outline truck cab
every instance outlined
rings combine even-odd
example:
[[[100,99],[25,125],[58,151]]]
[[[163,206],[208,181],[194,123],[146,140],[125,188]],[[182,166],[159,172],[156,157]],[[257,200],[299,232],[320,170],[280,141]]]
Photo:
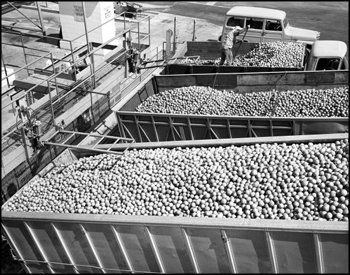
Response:
[[[308,58],[307,59],[307,63],[305,67],[307,71],[326,70],[348,70],[349,66],[348,61],[346,56],[347,52],[347,44],[341,41],[325,40],[319,40],[314,43],[311,50]]]
[[[286,41],[302,42],[311,45],[320,38],[320,32],[306,29],[291,27],[286,17],[286,12],[280,10],[256,7],[240,6],[235,6],[229,10],[226,14],[223,27],[223,30],[219,40],[235,27],[239,26],[243,28],[249,26],[249,27],[246,33],[241,34],[241,39],[244,35],[244,41],[258,43],[263,42]]]

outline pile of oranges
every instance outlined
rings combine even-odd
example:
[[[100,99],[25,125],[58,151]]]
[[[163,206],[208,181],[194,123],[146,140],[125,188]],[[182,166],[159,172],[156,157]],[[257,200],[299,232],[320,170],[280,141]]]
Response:
[[[275,90],[258,92],[242,93],[236,92],[232,90],[219,90],[203,86],[190,86],[188,87],[176,88],[164,91],[149,97],[136,107],[136,111],[141,112],[183,114],[208,115],[239,116],[257,116],[280,117],[349,117],[349,87],[337,87],[325,89],[306,89],[281,91]]]
[[[57,167],[43,177],[38,179],[29,186],[25,186],[22,192],[13,196],[6,206],[8,211],[27,211],[65,213],[133,215],[200,217],[264,219],[309,220],[348,221],[349,177],[348,170],[349,149],[348,138],[334,142],[320,143],[278,143],[220,147],[193,147],[169,149],[165,148],[132,150],[127,151],[121,156],[109,154],[102,154],[86,158],[82,158],[74,162]]]

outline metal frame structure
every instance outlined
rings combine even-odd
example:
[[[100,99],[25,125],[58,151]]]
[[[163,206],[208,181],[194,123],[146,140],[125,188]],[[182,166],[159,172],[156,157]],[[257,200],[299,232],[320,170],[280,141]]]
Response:
[[[109,57],[105,64],[97,68],[96,68],[90,64],[90,74],[83,80],[76,83],[76,84],[63,94],[59,93],[60,87],[57,79],[61,73],[60,71],[56,72],[55,68],[55,64],[52,53],[48,52],[34,61],[28,64],[26,57],[28,55],[25,51],[26,48],[23,43],[23,36],[42,38],[48,38],[44,35],[28,34],[13,30],[10,30],[2,28],[3,31],[16,35],[21,35],[22,46],[24,53],[26,65],[10,74],[5,73],[5,77],[2,78],[2,82],[5,78],[9,85],[9,78],[14,75],[23,70],[27,70],[28,75],[30,75],[30,67],[44,58],[51,59],[52,63],[53,72],[38,83],[36,83],[30,88],[19,93],[12,87],[1,95],[4,96],[11,95],[11,100],[4,106],[2,106],[2,110],[11,106],[15,112],[15,117],[17,112],[15,109],[16,102],[20,100],[25,100],[28,102],[29,98],[32,98],[32,93],[41,85],[46,85],[49,97],[47,102],[40,106],[35,111],[35,113],[40,114],[40,117],[45,117],[44,123],[46,128],[48,127],[52,129],[55,125],[56,121],[55,106],[60,104],[61,101],[80,89],[87,90],[91,97],[95,86],[90,87],[90,79],[94,85],[92,80],[105,70],[116,60],[120,58],[125,59],[125,52]],[[87,57],[91,56],[113,40],[119,38],[125,33],[130,33],[131,29],[127,29],[116,35],[113,38],[102,44],[86,54],[77,59],[74,58],[74,54],[73,45],[74,41],[88,34],[84,34],[71,41],[57,38],[59,40],[68,41],[71,49],[70,54],[60,59],[55,59],[59,62],[63,61],[70,55],[75,62],[68,68],[72,68]],[[19,129],[21,130],[24,124],[21,119],[16,123],[15,127],[11,127],[7,133],[2,136],[2,143]],[[22,132],[23,145],[28,160],[29,154],[26,144],[25,136]],[[141,74],[133,82],[137,82],[141,81],[143,77],[152,73],[148,71]],[[158,46],[156,56],[152,56],[151,59],[159,59],[159,48]],[[51,90],[57,90],[57,95],[55,96],[51,95]],[[91,30],[88,32],[91,32],[103,25],[102,24]],[[5,60],[2,57],[2,62],[6,68]],[[129,83],[127,88],[133,86],[133,83]],[[89,88],[84,87],[88,83]],[[3,161],[1,166],[4,167]],[[49,115],[51,118],[47,120]],[[107,24],[109,21],[103,23]],[[115,20],[113,17],[111,20]],[[43,134],[45,135],[46,130]]]
[[[119,142],[128,142],[130,147],[130,145],[134,142],[134,139],[128,138],[124,138],[113,136],[103,135],[91,133],[78,132],[74,131],[69,131],[61,129],[60,128],[57,132],[45,141],[42,141],[44,145],[48,145],[57,146],[74,149],[78,149],[77,148],[100,153],[110,153],[120,155],[124,153],[124,151],[128,149],[128,147],[127,146],[123,152],[119,152],[113,151],[111,150],[113,146]],[[99,139],[93,146],[73,145],[67,144],[67,143],[74,135],[74,137],[78,136],[95,137],[99,138]],[[109,147],[106,149],[96,149],[95,147],[100,144],[103,140],[104,139],[110,139],[115,140],[112,144],[108,144]],[[67,134],[71,134],[65,140],[60,143],[54,142],[49,141],[53,139],[58,135],[62,133]]]
[[[137,34],[137,48],[140,52],[141,48],[140,46],[142,41],[148,38],[148,42],[149,46],[151,44],[150,27],[150,16],[148,15],[137,13],[137,17],[141,17],[141,19],[139,19],[135,22],[133,22],[137,24],[137,31],[134,31],[130,30],[130,34],[134,33]],[[116,19],[118,19],[122,18],[123,20],[124,30],[129,28],[127,28],[126,14],[134,14],[131,12],[126,12],[126,11],[116,15]],[[148,32],[142,33],[144,32],[140,32],[140,23],[147,20],[148,26]],[[140,37],[141,33],[145,37],[141,38]]]
[[[152,142],[176,140],[218,139],[225,138],[257,137],[268,136],[295,135],[300,135],[309,133],[324,132],[330,127],[337,127],[338,131],[344,131],[348,130],[348,117],[341,118],[337,117],[333,118],[295,118],[261,117],[217,116],[165,114],[146,113],[119,111],[115,112],[118,122],[119,131],[123,137],[133,138],[138,142]]]
[[[134,138],[136,142],[152,142],[176,140],[187,140],[233,138],[248,137],[292,135],[339,133],[348,132],[348,117],[292,117],[254,116],[202,115],[136,112],[136,108],[150,97],[166,90],[191,86],[209,86],[220,90],[225,89],[244,94],[252,92],[259,93],[275,89],[280,90],[307,89],[316,87],[320,89],[347,86],[348,72],[338,71],[329,73],[317,72],[273,72],[262,75],[257,73],[241,74],[230,74],[164,75],[154,76],[137,94],[120,104],[118,109],[115,113],[118,124],[119,133],[124,137]]]
[[[34,21],[29,18],[24,14],[15,6],[9,1],[6,1],[6,3],[12,7],[12,8],[18,12],[30,22],[35,26],[39,28],[45,37],[46,35],[46,29],[44,24],[43,21],[42,13],[40,4],[36,1],[35,4],[36,8],[38,12],[39,22],[40,20],[40,26],[34,22]],[[14,27],[14,28],[25,29],[33,31],[33,29],[25,28]],[[46,8],[47,6],[47,1],[46,3]],[[34,31],[36,30],[35,28]]]
[[[40,264],[42,269],[50,273],[56,273],[65,267],[69,267],[77,273],[81,273],[88,270],[98,270],[103,273],[111,272],[180,273],[192,272],[197,273],[207,272],[210,263],[209,271],[216,273],[223,270],[227,273],[261,271],[261,266],[257,264],[256,255],[248,253],[245,257],[251,257],[249,265],[245,264],[241,253],[234,248],[237,242],[234,236],[243,235],[247,244],[251,242],[266,254],[267,259],[258,258],[265,263],[265,270],[274,273],[282,273],[283,269],[296,272],[301,272],[305,271],[299,262],[294,266],[286,262],[276,250],[276,246],[283,245],[286,258],[298,251],[292,248],[299,245],[306,239],[311,243],[303,244],[310,247],[309,256],[295,255],[307,261],[314,257],[314,262],[307,262],[309,269],[316,273],[331,272],[336,255],[328,259],[322,251],[329,249],[329,244],[323,239],[325,235],[332,236],[335,240],[347,243],[347,226],[345,222],[331,223],[326,227],[324,222],[314,222],[311,228],[306,221],[290,221],[268,220],[243,220],[239,219],[163,217],[120,216],[116,222],[115,216],[108,215],[76,214],[64,214],[64,221],[58,221],[60,214],[51,214],[44,217],[39,213],[28,213],[23,222],[21,213],[6,213],[6,218],[2,222],[2,227],[7,239],[11,240],[11,245],[19,260],[30,273],[41,271],[30,264]],[[133,255],[136,251],[131,249],[131,240],[127,235],[140,240],[140,246],[136,252],[142,255],[138,263]],[[78,245],[75,249],[70,236],[76,234],[81,244],[86,244],[85,249],[79,252],[86,257],[87,261],[77,255],[77,249],[83,249]],[[106,259],[101,249],[109,251],[111,247],[118,247],[122,258],[114,258],[112,252]],[[172,258],[164,249],[164,245],[160,242],[162,236],[176,240],[176,244],[167,241],[167,250],[173,251]],[[209,264],[200,252],[214,240],[219,242],[212,243],[212,248],[207,250],[207,257],[212,258]],[[53,256],[56,251],[63,251],[68,262],[58,261]],[[7,227],[11,226],[24,227],[24,231],[17,236]],[[281,233],[295,241],[286,244],[277,239]],[[30,250],[19,244],[20,240],[34,243]],[[265,237],[258,242],[254,239],[249,239],[251,234],[258,234]],[[93,230],[97,225],[101,235],[97,235]],[[61,241],[52,246],[55,238]],[[334,255],[345,252],[343,248]],[[111,268],[113,261],[119,264]],[[203,238],[202,244],[195,239]],[[110,247],[105,245],[107,237]],[[177,254],[181,246],[182,255]],[[108,239],[110,235],[114,235],[114,239]],[[28,256],[38,254],[33,259]],[[342,272],[344,267],[337,266]],[[180,264],[175,267],[173,261]],[[201,232],[205,232],[205,239]],[[342,260],[337,259],[338,264]],[[237,262],[238,257],[241,261]]]

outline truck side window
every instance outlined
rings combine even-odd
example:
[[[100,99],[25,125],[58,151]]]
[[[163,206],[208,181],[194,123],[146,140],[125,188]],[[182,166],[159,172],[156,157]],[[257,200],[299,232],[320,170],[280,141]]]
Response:
[[[338,70],[339,64],[339,58],[320,58],[317,64],[316,70]]]
[[[263,26],[263,19],[251,18],[248,20],[247,21],[247,25],[250,25],[250,28],[255,29],[257,29],[262,30]]]
[[[265,28],[266,30],[275,31],[280,31],[282,30],[281,23],[279,20],[268,20],[267,19]]]
[[[243,28],[244,26],[244,18],[234,17],[230,17],[227,22],[227,26],[236,27],[234,26],[239,26]]]

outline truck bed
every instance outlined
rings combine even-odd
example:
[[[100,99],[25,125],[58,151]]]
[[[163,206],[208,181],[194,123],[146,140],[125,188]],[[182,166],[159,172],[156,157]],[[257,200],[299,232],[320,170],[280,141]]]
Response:
[[[290,71],[303,71],[305,66],[303,57],[299,61],[301,66],[291,67],[274,67],[252,66],[235,66],[203,65],[199,65],[194,62],[191,64],[183,64],[184,60],[182,59],[177,59],[169,64],[166,65],[162,73],[167,75],[176,74],[194,74],[217,73],[231,73],[254,72]],[[221,42],[211,41],[187,41],[179,47],[177,56],[185,58],[188,57],[194,57],[198,56],[202,60],[216,60],[220,58],[220,54]],[[234,58],[237,56],[242,56],[253,50],[260,43],[235,43],[232,49]]]
[[[11,199],[2,206],[2,229],[16,257],[21,260],[26,271],[30,273],[113,273],[126,272],[199,273],[207,272],[214,273],[270,273],[346,273],[348,269],[348,222],[281,220],[209,218],[87,214],[61,214],[33,212],[12,212],[4,210]],[[308,143],[331,142],[349,137],[347,134],[332,134],[307,136],[231,139],[204,141],[191,141],[152,143],[137,143],[132,145],[131,149],[156,148],[194,147],[241,145],[260,143]],[[73,161],[81,157],[95,154],[85,151],[67,149],[62,157],[51,166]],[[123,150],[126,145],[120,144],[115,146],[115,150]],[[24,188],[28,188],[36,179],[32,179]]]
[[[155,76],[138,92],[126,102],[121,105],[115,113],[118,121],[119,135],[130,138],[134,138],[136,142],[159,141],[210,139],[272,136],[287,135],[297,135],[339,133],[348,132],[348,117],[263,117],[198,115],[176,114],[159,114],[142,112],[136,112],[135,108],[149,97],[166,90],[182,87],[195,86],[208,86],[220,90],[232,90],[238,93],[260,92],[275,89],[280,91],[287,90],[340,87],[348,85],[348,72],[294,72],[257,74],[259,73],[227,74],[165,75]]]

